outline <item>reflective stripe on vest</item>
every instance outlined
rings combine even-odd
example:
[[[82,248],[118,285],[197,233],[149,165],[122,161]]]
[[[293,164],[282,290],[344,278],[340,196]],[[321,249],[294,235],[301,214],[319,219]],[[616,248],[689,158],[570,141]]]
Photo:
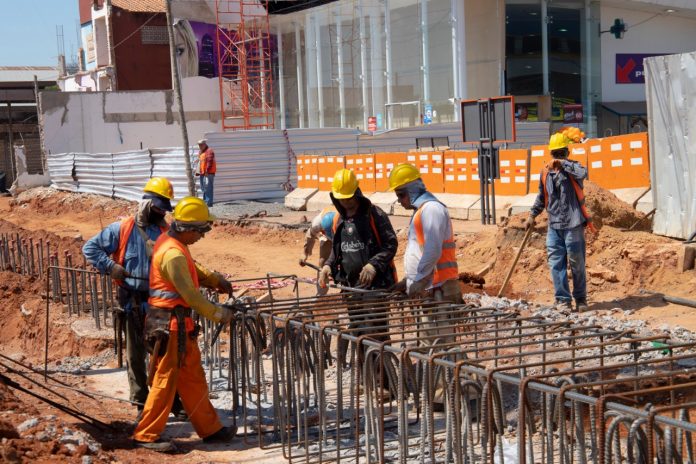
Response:
[[[441,255],[436,264],[433,274],[433,280],[432,285],[436,286],[448,280],[455,280],[459,278],[458,267],[456,260],[456,244],[454,240],[451,219],[449,219],[449,224],[451,233],[449,237],[443,241]],[[412,223],[418,244],[423,247],[425,243],[425,239],[421,217],[423,208],[427,201],[415,212]]]
[[[199,289],[199,280],[194,262],[187,247],[176,239],[166,234],[162,234],[155,243],[150,274],[150,286],[148,303],[151,305],[161,309],[166,309],[171,311],[178,306],[189,307],[187,302],[180,296],[173,284],[164,278],[161,269],[163,257],[169,249],[177,249],[184,255],[187,261],[187,266],[195,288]],[[193,323],[191,319],[186,317],[186,332],[193,330]],[[178,329],[176,318],[172,318],[170,322],[170,330],[174,331]]]
[[[575,193],[580,207],[581,212],[586,221],[588,230],[593,233],[597,233],[597,230],[593,224],[592,217],[585,204],[585,199],[584,192],[575,178],[568,174],[568,177]],[[548,205],[547,177],[549,173],[549,169],[546,166],[542,168],[541,175],[542,186],[544,197],[544,203],[545,209]]]

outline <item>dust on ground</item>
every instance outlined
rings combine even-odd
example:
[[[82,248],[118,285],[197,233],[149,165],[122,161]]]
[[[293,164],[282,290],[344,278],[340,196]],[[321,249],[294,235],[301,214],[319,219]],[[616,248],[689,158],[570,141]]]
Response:
[[[664,303],[660,297],[639,293],[642,288],[689,298],[696,283],[696,271],[678,273],[676,268],[681,242],[648,233],[649,221],[639,222],[634,231],[624,231],[643,217],[607,191],[588,182],[586,186],[587,203],[600,230],[597,236],[588,238],[587,259],[589,296],[592,314],[610,315],[616,319],[641,319],[657,330],[676,325],[696,331],[696,319],[691,309]],[[0,450],[3,462],[176,462],[184,459],[188,462],[239,459],[276,463],[281,458],[277,451],[261,450],[237,440],[231,447],[205,447],[192,430],[188,439],[178,441],[183,454],[168,456],[131,448],[130,435],[133,427],[134,407],[108,399],[94,400],[74,392],[65,394],[75,406],[118,427],[107,433],[86,425],[24,393],[9,388],[0,381]],[[313,215],[292,213],[268,223],[266,218],[222,221],[205,238],[191,247],[193,256],[204,265],[231,276],[233,280],[248,278],[259,279],[269,272],[295,274],[311,280],[317,272],[298,266],[307,220]],[[60,256],[66,251],[78,257],[83,242],[110,223],[135,211],[135,203],[96,196],[59,192],[52,189],[32,189],[13,199],[0,198],[0,233],[27,235],[53,243]],[[126,398],[127,390],[124,371],[116,369],[112,341],[109,337],[77,337],[72,321],[58,304],[50,304],[49,362],[59,379],[77,388]],[[523,239],[526,214],[511,217],[498,226],[484,226],[473,221],[454,221],[462,288],[467,292],[496,294]],[[3,303],[0,309],[0,352],[35,368],[43,365],[43,341],[45,336],[46,302],[42,279],[0,271],[0,293]],[[506,295],[543,304],[553,301],[553,289],[546,264],[545,219],[542,214],[511,279]],[[401,244],[396,259],[397,270],[402,268],[408,218],[392,218]],[[250,287],[253,294],[264,294],[263,284],[253,280],[238,283],[238,288]],[[291,286],[277,290],[280,296],[292,294]],[[81,376],[69,375],[73,370],[81,371]]]

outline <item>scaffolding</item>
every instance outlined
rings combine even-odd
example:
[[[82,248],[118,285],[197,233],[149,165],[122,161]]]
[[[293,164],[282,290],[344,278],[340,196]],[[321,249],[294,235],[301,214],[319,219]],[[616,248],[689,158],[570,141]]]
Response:
[[[274,115],[272,61],[273,39],[269,32],[269,20],[267,10],[259,0],[216,0],[216,14],[217,32],[216,36],[221,105],[222,130],[259,129],[273,129],[275,121]]]

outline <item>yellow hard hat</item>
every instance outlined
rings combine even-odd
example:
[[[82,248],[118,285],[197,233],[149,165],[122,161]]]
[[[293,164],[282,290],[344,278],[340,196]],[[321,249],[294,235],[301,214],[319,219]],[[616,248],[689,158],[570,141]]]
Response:
[[[335,173],[332,183],[332,193],[335,199],[345,199],[352,198],[359,187],[359,183],[353,171],[348,169],[341,169]]]
[[[566,148],[571,143],[571,139],[563,133],[555,133],[550,137],[548,149],[552,151],[559,149]]]
[[[167,178],[161,177],[153,177],[148,180],[143,190],[145,192],[153,193],[168,199],[172,200],[174,196],[173,192],[173,188],[171,182]]]
[[[393,191],[398,188],[408,183],[421,178],[421,175],[418,169],[414,166],[408,163],[404,163],[396,166],[391,172],[389,176],[389,191]]]
[[[195,197],[186,197],[177,203],[173,213],[174,220],[185,223],[202,223],[215,221],[216,217],[210,213],[207,205],[202,199]]]

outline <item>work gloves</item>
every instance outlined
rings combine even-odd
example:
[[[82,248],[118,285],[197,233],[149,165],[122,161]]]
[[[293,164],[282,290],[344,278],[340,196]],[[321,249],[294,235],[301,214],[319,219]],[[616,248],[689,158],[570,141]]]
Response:
[[[330,277],[331,275],[331,270],[330,266],[326,265],[324,265],[321,269],[318,279],[318,283],[321,288],[326,288]]]
[[[535,218],[534,216],[530,215],[525,222],[525,229],[529,229],[534,227],[535,223]]]
[[[233,287],[231,282],[226,279],[222,274],[216,272],[216,276],[218,281],[217,289],[220,293],[224,293],[232,296],[233,291]]]
[[[428,279],[421,279],[421,280],[413,282],[408,289],[408,296],[412,298],[418,298],[424,296],[429,283]]]
[[[404,278],[390,287],[388,290],[391,292],[400,293],[406,293],[407,285],[406,278]]]
[[[223,324],[227,324],[228,323],[233,319],[234,315],[234,311],[231,309],[227,307],[222,305],[216,304],[221,314],[221,316],[219,322]]]
[[[112,268],[110,274],[111,277],[116,280],[123,280],[130,275],[122,265],[116,263]]]
[[[368,263],[363,266],[363,267],[359,275],[359,285],[362,287],[367,287],[371,284],[375,277],[377,272],[375,268],[372,264]]]

